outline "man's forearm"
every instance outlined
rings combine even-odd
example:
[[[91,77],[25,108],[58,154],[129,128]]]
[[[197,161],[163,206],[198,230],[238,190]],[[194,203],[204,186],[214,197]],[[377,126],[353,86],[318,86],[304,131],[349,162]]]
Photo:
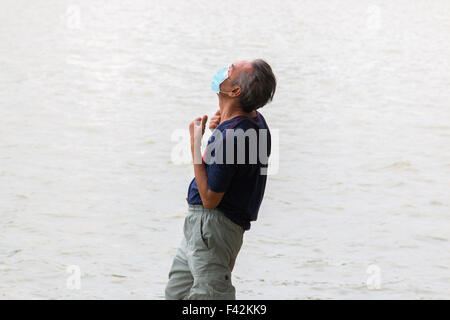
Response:
[[[202,118],[198,118],[191,122],[190,126],[191,146],[191,150],[194,166],[194,172],[195,178],[197,185],[198,191],[203,204],[204,208],[208,209],[212,209],[217,207],[221,201],[224,195],[224,192],[215,192],[210,190],[208,185],[208,181],[206,167],[203,161],[201,153],[201,139],[203,134],[203,130],[208,116],[204,115],[202,122],[202,127],[196,127],[195,123]]]
[[[208,185],[206,169],[201,158],[201,152],[200,143],[194,143],[194,141],[191,141],[191,149],[193,160],[194,169],[194,173],[199,193],[203,204],[205,205],[208,201],[207,195],[208,191]]]
[[[204,165],[202,164],[194,164],[194,172],[197,185],[199,193],[203,203],[206,204],[208,201],[208,186],[206,170]]]

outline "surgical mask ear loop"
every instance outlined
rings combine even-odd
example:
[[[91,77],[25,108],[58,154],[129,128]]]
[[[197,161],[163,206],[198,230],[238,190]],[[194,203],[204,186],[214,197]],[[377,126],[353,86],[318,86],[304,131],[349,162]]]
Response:
[[[232,92],[235,90],[225,91],[220,90],[219,93],[221,93],[225,94],[231,92]]]

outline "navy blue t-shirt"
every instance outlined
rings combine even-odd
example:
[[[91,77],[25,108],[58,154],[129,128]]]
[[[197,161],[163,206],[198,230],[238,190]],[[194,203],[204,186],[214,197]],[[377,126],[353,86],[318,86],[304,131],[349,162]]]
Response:
[[[203,158],[207,174],[208,188],[214,192],[225,193],[217,208],[221,209],[228,218],[242,227],[246,230],[250,230],[250,222],[256,220],[264,194],[267,176],[267,163],[271,148],[271,138],[269,129],[265,120],[258,111],[257,116],[253,118],[242,116],[238,116],[219,124],[209,139]],[[188,189],[188,204],[202,204],[195,178],[191,182]]]

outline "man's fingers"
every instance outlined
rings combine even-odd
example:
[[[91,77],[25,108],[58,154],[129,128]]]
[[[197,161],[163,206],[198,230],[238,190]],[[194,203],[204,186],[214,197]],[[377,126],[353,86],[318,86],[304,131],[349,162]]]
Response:
[[[202,118],[202,132],[204,132],[207,120],[208,120],[208,116],[206,115],[205,114]]]
[[[216,112],[211,118],[209,125],[209,129],[213,130],[214,129],[220,124],[220,112],[221,114],[220,107]]]
[[[215,114],[211,117],[209,125],[209,129],[212,130],[214,130],[220,123],[221,116],[220,115],[221,112],[220,109],[218,109]]]
[[[218,125],[220,123],[216,122],[210,122],[209,127],[209,128],[211,131],[215,129]]]

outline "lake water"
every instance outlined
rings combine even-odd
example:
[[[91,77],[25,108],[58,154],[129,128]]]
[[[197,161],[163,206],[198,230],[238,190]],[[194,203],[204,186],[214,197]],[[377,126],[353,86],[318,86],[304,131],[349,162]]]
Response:
[[[185,130],[192,119],[205,113],[211,116],[217,108],[217,98],[210,89],[211,77],[220,66],[242,59],[264,58],[271,64],[279,82],[274,101],[261,110],[273,131],[279,131],[278,172],[269,176],[259,218],[247,233],[232,276],[238,299],[450,299],[450,2],[446,0],[426,1],[180,1],[43,1],[5,0],[0,8],[0,298],[61,299],[162,299],[172,259],[181,240],[187,187],[194,174],[191,165],[175,163],[172,154],[177,142],[172,140],[174,132]],[[79,290],[74,287],[68,269],[81,271]]]

